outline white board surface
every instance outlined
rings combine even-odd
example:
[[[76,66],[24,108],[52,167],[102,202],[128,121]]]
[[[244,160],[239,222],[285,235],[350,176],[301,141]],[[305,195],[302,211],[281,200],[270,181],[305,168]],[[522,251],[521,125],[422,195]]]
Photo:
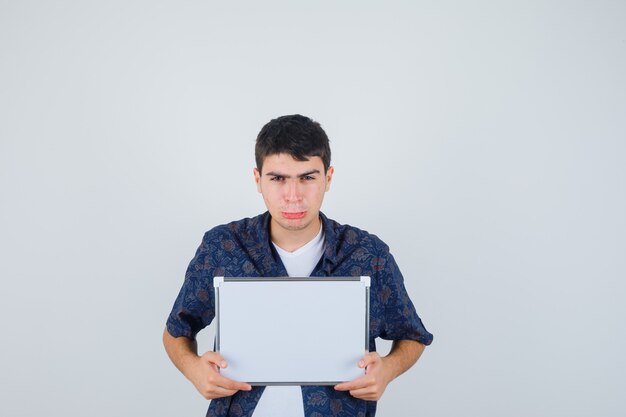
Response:
[[[258,385],[325,385],[351,380],[363,375],[364,371],[356,365],[367,350],[369,323],[369,277],[327,278],[229,278],[215,277],[217,308],[216,348],[228,362],[228,367],[220,371],[225,377]]]

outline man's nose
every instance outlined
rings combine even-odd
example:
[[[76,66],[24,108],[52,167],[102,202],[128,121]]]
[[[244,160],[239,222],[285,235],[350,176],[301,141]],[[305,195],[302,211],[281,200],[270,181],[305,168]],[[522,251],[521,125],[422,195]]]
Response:
[[[286,199],[290,201],[297,200],[301,198],[301,191],[299,182],[297,178],[287,182],[286,189]]]

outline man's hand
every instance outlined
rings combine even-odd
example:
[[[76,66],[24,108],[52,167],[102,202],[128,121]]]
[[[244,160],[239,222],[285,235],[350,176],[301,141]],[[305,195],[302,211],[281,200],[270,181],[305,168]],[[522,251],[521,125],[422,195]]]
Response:
[[[197,353],[197,345],[196,341],[183,336],[179,337],[172,337],[166,328],[163,334],[163,342],[168,355],[177,368],[189,379],[200,393],[207,399],[212,399],[234,395],[238,390],[248,391],[253,388],[248,384],[232,380],[220,375],[218,368],[226,368],[227,364],[224,358],[218,353],[210,351],[199,357]]]
[[[358,366],[366,369],[366,374],[352,381],[341,383],[335,386],[335,389],[341,391],[349,391],[351,395],[359,399],[376,401],[380,399],[389,383],[412,366],[416,362],[423,352],[425,347],[423,344],[412,340],[397,340],[393,342],[391,350],[387,356],[381,357],[375,352],[369,352],[359,361]]]
[[[392,373],[385,366],[384,358],[381,358],[379,354],[375,352],[368,353],[359,361],[358,366],[366,369],[365,375],[354,380],[336,385],[335,389],[341,391],[349,391],[352,396],[360,399],[376,401],[381,398],[388,384],[394,377]]]
[[[253,389],[249,384],[232,380],[225,377],[219,373],[218,368],[226,368],[227,364],[223,357],[215,352],[209,351],[199,357],[188,367],[186,375],[203,397],[209,400],[222,397],[231,396],[240,390],[245,391]]]

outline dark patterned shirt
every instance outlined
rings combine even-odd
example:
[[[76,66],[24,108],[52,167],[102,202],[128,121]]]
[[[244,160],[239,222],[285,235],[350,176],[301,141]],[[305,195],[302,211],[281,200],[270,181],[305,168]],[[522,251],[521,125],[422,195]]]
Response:
[[[167,321],[167,329],[173,337],[184,336],[194,340],[198,332],[210,324],[215,314],[213,276],[238,277],[276,277],[288,275],[278,255],[270,242],[269,231],[270,216],[267,212],[254,218],[248,218],[213,228],[204,235],[202,242],[188,268],[183,285]],[[377,237],[354,227],[339,224],[320,213],[325,235],[324,254],[310,276],[316,277],[335,276],[371,276],[369,351],[375,351],[375,339],[379,337],[388,340],[415,340],[426,345],[431,343],[433,337],[424,327],[404,287],[402,275],[387,246]],[[340,417],[374,417],[377,403],[354,398],[347,392],[336,391],[332,386],[302,386],[305,417],[335,416]],[[240,391],[232,396],[212,400],[206,416],[251,416],[264,390],[264,386],[256,386],[250,391]]]

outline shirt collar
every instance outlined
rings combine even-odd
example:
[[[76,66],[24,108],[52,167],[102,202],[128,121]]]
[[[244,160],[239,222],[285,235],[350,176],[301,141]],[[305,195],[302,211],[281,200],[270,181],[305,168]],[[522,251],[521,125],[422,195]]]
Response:
[[[277,272],[276,268],[283,269],[277,253],[273,250],[269,232],[271,216],[267,210],[261,217],[257,229],[257,240],[260,244],[258,248],[254,251],[259,264],[263,265],[263,269],[270,274]],[[319,214],[325,239],[324,246],[324,250],[321,261],[322,267],[321,273],[330,274],[337,261],[337,233],[335,227],[337,223],[327,218],[321,211]]]
[[[322,269],[326,274],[330,275],[330,274],[337,262],[338,251],[337,238],[337,233],[335,228],[336,224],[335,222],[329,219],[320,211],[320,218],[321,220],[325,238],[325,247],[322,259]]]

